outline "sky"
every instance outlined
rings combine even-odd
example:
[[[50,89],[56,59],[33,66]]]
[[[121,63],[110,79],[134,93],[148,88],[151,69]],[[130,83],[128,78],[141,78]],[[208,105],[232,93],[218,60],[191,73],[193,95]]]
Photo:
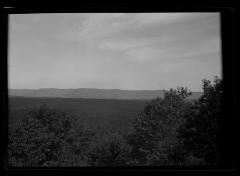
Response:
[[[159,90],[173,88],[180,86],[188,87],[192,91],[202,91],[202,79],[213,80],[214,76],[221,76],[222,72],[221,67],[221,48],[220,25],[220,13],[71,13],[67,14],[61,13],[58,14],[10,14],[9,19],[8,73],[9,88],[14,89],[62,88],[91,88],[112,89],[135,90]]]

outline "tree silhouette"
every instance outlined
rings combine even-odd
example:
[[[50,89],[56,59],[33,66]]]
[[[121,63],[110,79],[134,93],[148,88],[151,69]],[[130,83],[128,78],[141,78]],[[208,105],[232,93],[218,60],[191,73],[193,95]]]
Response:
[[[197,158],[202,161],[202,163],[209,165],[214,165],[218,164],[220,155],[219,152],[220,133],[219,122],[221,118],[221,109],[223,89],[223,81],[216,76],[212,85],[210,80],[203,80],[203,89],[204,93],[199,100],[191,110],[195,110],[192,116],[186,119],[187,121],[183,128],[179,130],[180,136],[184,142],[184,146],[193,157]]]

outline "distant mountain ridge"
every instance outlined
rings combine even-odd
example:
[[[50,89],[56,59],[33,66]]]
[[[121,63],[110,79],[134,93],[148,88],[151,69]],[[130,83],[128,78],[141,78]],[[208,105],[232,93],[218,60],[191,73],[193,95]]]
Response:
[[[40,89],[9,89],[8,94],[11,96],[33,97],[52,97],[73,98],[79,98],[100,99],[121,99],[125,100],[129,99],[136,100],[145,100],[152,99],[158,97],[164,98],[165,90],[131,90],[109,89],[102,89],[88,88],[68,89],[46,88],[42,88]],[[192,95],[188,98],[191,99],[197,99],[204,93],[200,92],[192,92]]]

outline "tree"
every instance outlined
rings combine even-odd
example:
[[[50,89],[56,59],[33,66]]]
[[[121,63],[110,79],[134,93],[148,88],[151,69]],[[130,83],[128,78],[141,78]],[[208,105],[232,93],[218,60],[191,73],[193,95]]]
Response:
[[[178,87],[177,90],[170,89],[170,91],[166,92],[163,99],[159,98],[153,99],[150,103],[146,105],[143,113],[139,115],[134,124],[135,133],[129,137],[129,142],[133,147],[132,151],[133,163],[137,165],[180,165],[183,159],[181,151],[176,149],[179,143],[177,136],[177,131],[180,126],[184,123],[184,117],[189,113],[189,109],[190,103],[184,100],[192,93],[186,88]],[[172,157],[177,154],[179,157]]]
[[[79,158],[76,161],[76,155],[77,151],[82,154],[82,153],[78,151],[83,151],[87,144],[91,135],[90,131],[84,129],[83,126],[77,125],[76,127],[77,120],[73,117],[69,115],[62,111],[50,108],[44,105],[37,110],[32,111],[27,118],[20,122],[10,125],[9,130],[8,156],[9,161],[9,165],[16,166],[63,166],[70,165],[72,166],[80,163]]]
[[[94,166],[114,166],[112,167],[121,166],[127,166],[128,164],[129,158],[129,154],[131,149],[130,147],[122,137],[122,136],[116,133],[109,133],[109,132],[104,134],[104,136],[99,136],[101,135],[96,136],[94,143],[90,146],[91,148],[88,154],[88,161],[89,165]]]
[[[186,122],[182,129],[179,132],[181,138],[183,139],[185,148],[189,151],[189,155],[199,160],[202,164],[209,165],[216,165],[219,161],[219,141],[220,133],[219,122],[221,118],[221,109],[223,90],[223,81],[216,76],[212,85],[210,80],[203,80],[203,88],[204,94],[200,97],[199,101],[195,105],[195,109],[197,109],[194,114],[190,118],[186,118]]]

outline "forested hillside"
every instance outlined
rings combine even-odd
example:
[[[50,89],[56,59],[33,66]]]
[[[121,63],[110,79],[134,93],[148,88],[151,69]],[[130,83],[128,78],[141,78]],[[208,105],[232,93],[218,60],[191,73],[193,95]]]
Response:
[[[84,113],[77,115],[77,111],[73,113],[70,109],[62,107],[68,104],[62,99],[39,99],[40,102],[36,102],[36,99],[10,99],[10,116],[18,116],[11,113],[22,113],[12,110],[26,106],[31,105],[32,109],[26,107],[23,117],[16,121],[12,120],[9,124],[8,161],[10,166],[48,167],[55,166],[61,167],[72,166],[178,166],[201,165],[218,165],[220,161],[219,143],[220,137],[220,132],[219,123],[222,117],[221,106],[223,91],[223,84],[222,80],[216,77],[213,83],[207,80],[203,80],[203,94],[198,100],[192,101],[186,101],[187,97],[192,93],[186,88],[180,87],[167,91],[163,98],[155,98],[149,102],[131,101],[109,101],[107,105],[105,100],[94,100],[89,100],[88,105],[94,106],[96,116],[95,123],[98,124],[97,118],[103,120],[104,114],[98,117],[100,108],[110,112],[118,111],[119,117],[107,117],[108,120],[117,119],[114,126],[123,126],[129,124],[132,129],[127,133],[123,133],[116,128],[110,128],[108,125],[104,126],[92,125],[94,121],[85,121],[78,116],[84,116]],[[87,109],[86,102],[78,103],[86,100],[66,99],[66,101],[75,102],[79,109]],[[128,117],[124,115],[123,109],[127,110]]]

